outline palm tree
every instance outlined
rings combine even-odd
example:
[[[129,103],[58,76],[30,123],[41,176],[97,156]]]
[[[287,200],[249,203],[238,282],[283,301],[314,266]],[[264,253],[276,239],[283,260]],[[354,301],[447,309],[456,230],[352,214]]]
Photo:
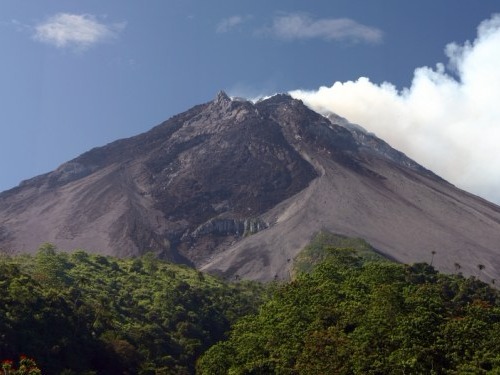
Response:
[[[434,256],[436,253],[436,251],[432,250],[434,251],[431,251],[432,256],[431,259],[430,266],[432,266],[433,262]]]

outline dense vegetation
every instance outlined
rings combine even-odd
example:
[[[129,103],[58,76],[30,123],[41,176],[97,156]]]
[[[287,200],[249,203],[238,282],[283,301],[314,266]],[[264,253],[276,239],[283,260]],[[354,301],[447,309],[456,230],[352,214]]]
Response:
[[[117,259],[77,251],[71,254],[57,252],[52,245],[44,245],[35,256],[0,257],[0,359],[4,372],[9,375],[26,374],[47,374],[246,374],[500,374],[500,298],[497,290],[474,278],[440,274],[427,264],[402,265],[388,261],[379,255],[364,241],[322,233],[295,259],[291,281],[271,288],[248,282],[231,284],[189,268],[157,260],[150,254],[134,259]]]
[[[293,278],[299,274],[304,273],[310,273],[318,265],[327,260],[332,258],[332,248],[350,249],[355,251],[356,255],[360,257],[365,261],[379,261],[387,260],[387,258],[378,253],[369,243],[362,239],[358,238],[348,237],[331,233],[327,231],[321,231],[311,241],[295,258],[292,265],[292,276]]]
[[[262,294],[262,286],[246,282],[230,284],[188,268],[159,261],[149,254],[140,258],[123,260],[77,251],[71,254],[56,251],[52,245],[43,245],[36,256],[0,257],[0,361],[8,367],[22,355],[34,358],[44,374],[156,374],[189,374],[194,372],[194,364],[199,355],[217,341],[222,339],[232,323],[239,317],[255,311]]]
[[[235,324],[228,340],[211,347],[198,361],[197,368],[199,374],[440,374],[500,374],[500,305],[497,291],[477,279],[439,274],[428,264],[403,265],[381,260],[366,260],[356,255],[352,250],[330,248],[328,257],[324,257],[325,249],[309,249],[309,256],[320,256],[324,261],[310,273],[299,273],[294,280],[278,289],[270,300],[263,305],[259,313],[244,318]]]

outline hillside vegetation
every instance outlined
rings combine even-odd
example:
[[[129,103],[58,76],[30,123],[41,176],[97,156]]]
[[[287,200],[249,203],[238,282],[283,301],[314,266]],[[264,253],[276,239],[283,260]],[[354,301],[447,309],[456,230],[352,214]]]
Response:
[[[0,257],[0,360],[6,374],[14,375],[30,373],[17,371],[16,365],[29,367],[32,374],[114,374],[361,374],[500,374],[500,301],[498,291],[475,278],[440,274],[427,264],[401,265],[379,256],[365,241],[321,233],[295,260],[292,281],[283,284],[229,283],[186,267],[175,265],[156,259],[150,254],[136,259],[118,259],[76,251],[71,254],[59,252],[51,245],[43,245],[35,256]]]
[[[0,257],[0,360],[15,361],[21,354],[34,358],[44,374],[189,374],[194,372],[194,364],[198,356],[211,345],[224,338],[224,334],[237,318],[255,311],[262,294],[262,286],[248,282],[230,284],[192,269],[157,260],[151,254],[135,259],[121,259],[88,254],[82,250],[69,254],[56,251],[52,245],[43,245],[36,256]]]
[[[278,289],[270,300],[263,305],[258,314],[248,316],[237,322],[232,329],[229,340],[219,343],[208,350],[199,361],[197,368],[199,374],[444,374],[500,374],[500,305],[497,291],[477,279],[439,274],[428,264],[402,265],[383,260],[365,260],[350,249],[320,249],[316,246],[307,250],[311,254],[322,254],[323,262],[309,273],[301,273],[291,282]]]
[[[369,243],[362,239],[349,237],[331,233],[327,231],[322,231],[315,235],[311,241],[294,259],[292,267],[292,278],[302,273],[310,273],[318,265],[328,259],[332,258],[332,249],[349,249],[354,251],[356,255],[360,257],[365,261],[382,261],[388,259],[376,251]]]

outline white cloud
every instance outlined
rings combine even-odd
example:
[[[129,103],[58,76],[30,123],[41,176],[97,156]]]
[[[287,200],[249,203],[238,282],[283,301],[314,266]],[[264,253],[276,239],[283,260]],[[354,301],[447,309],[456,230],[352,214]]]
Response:
[[[500,70],[497,65],[500,60],[500,13],[481,23],[478,29],[478,37],[473,41],[462,44],[450,43],[445,50],[448,60],[447,65],[458,78],[448,74],[444,64],[437,64],[435,68],[421,67],[415,70],[411,87],[399,91],[391,83],[374,84],[367,78],[360,78],[356,81],[336,82],[330,87],[322,87],[315,91],[298,90],[291,93],[294,97],[302,99],[305,103],[320,112],[334,112],[341,115],[373,132],[417,161],[458,186],[494,201],[500,204]]]
[[[216,29],[217,33],[223,33],[227,32],[236,26],[242,23],[243,21],[243,17],[236,15],[224,19],[218,24]]]
[[[322,39],[328,41],[348,41],[372,43],[378,43],[382,41],[383,34],[381,30],[361,24],[351,19],[345,18],[338,18],[312,19],[309,15],[301,13],[292,13],[278,16],[274,18],[272,26],[265,31],[281,39],[289,40],[300,39]]]
[[[68,47],[83,50],[88,48],[98,43],[115,38],[125,27],[125,23],[106,24],[99,21],[96,16],[88,14],[80,14],[58,13],[45,21],[35,26],[34,39],[42,42],[53,45],[59,48],[64,48]]]
[[[215,31],[220,34],[229,32],[235,29],[240,29],[242,25],[252,19],[253,17],[250,13],[245,15],[236,15],[226,18],[225,18],[218,23]]]
[[[27,25],[23,23],[16,19],[12,19],[9,24],[9,25],[14,27],[17,31],[22,32],[27,31],[25,30],[30,30],[30,26]]]

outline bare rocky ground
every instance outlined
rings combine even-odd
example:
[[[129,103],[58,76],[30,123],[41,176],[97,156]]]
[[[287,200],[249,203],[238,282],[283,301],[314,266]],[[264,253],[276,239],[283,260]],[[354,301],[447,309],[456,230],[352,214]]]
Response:
[[[212,259],[200,268],[213,272],[260,280],[281,279],[288,277],[289,263],[312,238],[314,234],[322,230],[364,239],[386,256],[403,263],[430,262],[442,271],[451,273],[459,271],[469,275],[476,275],[487,281],[498,278],[500,267],[499,247],[500,231],[499,208],[453,187],[417,174],[395,170],[394,166],[379,160],[373,162],[372,168],[386,178],[379,181],[368,180],[347,169],[333,165],[330,160],[318,159],[319,163],[327,166],[327,171],[311,183],[309,187],[266,213],[265,217],[272,225],[267,229],[241,241]],[[477,269],[479,264],[486,266],[482,272]]]
[[[279,95],[258,103],[230,99],[221,92],[214,101],[193,108],[168,120],[146,133],[94,149],[63,165],[55,171],[24,182],[18,187],[0,194],[0,249],[7,253],[34,252],[42,242],[52,242],[65,251],[82,248],[92,252],[120,256],[135,256],[151,250],[161,257],[233,278],[267,280],[288,278],[291,261],[319,230],[325,230],[339,234],[363,238],[385,255],[401,262],[431,262],[442,271],[477,275],[487,281],[500,278],[500,207],[456,188],[392,148],[383,141],[335,116],[326,119],[286,95]]]

